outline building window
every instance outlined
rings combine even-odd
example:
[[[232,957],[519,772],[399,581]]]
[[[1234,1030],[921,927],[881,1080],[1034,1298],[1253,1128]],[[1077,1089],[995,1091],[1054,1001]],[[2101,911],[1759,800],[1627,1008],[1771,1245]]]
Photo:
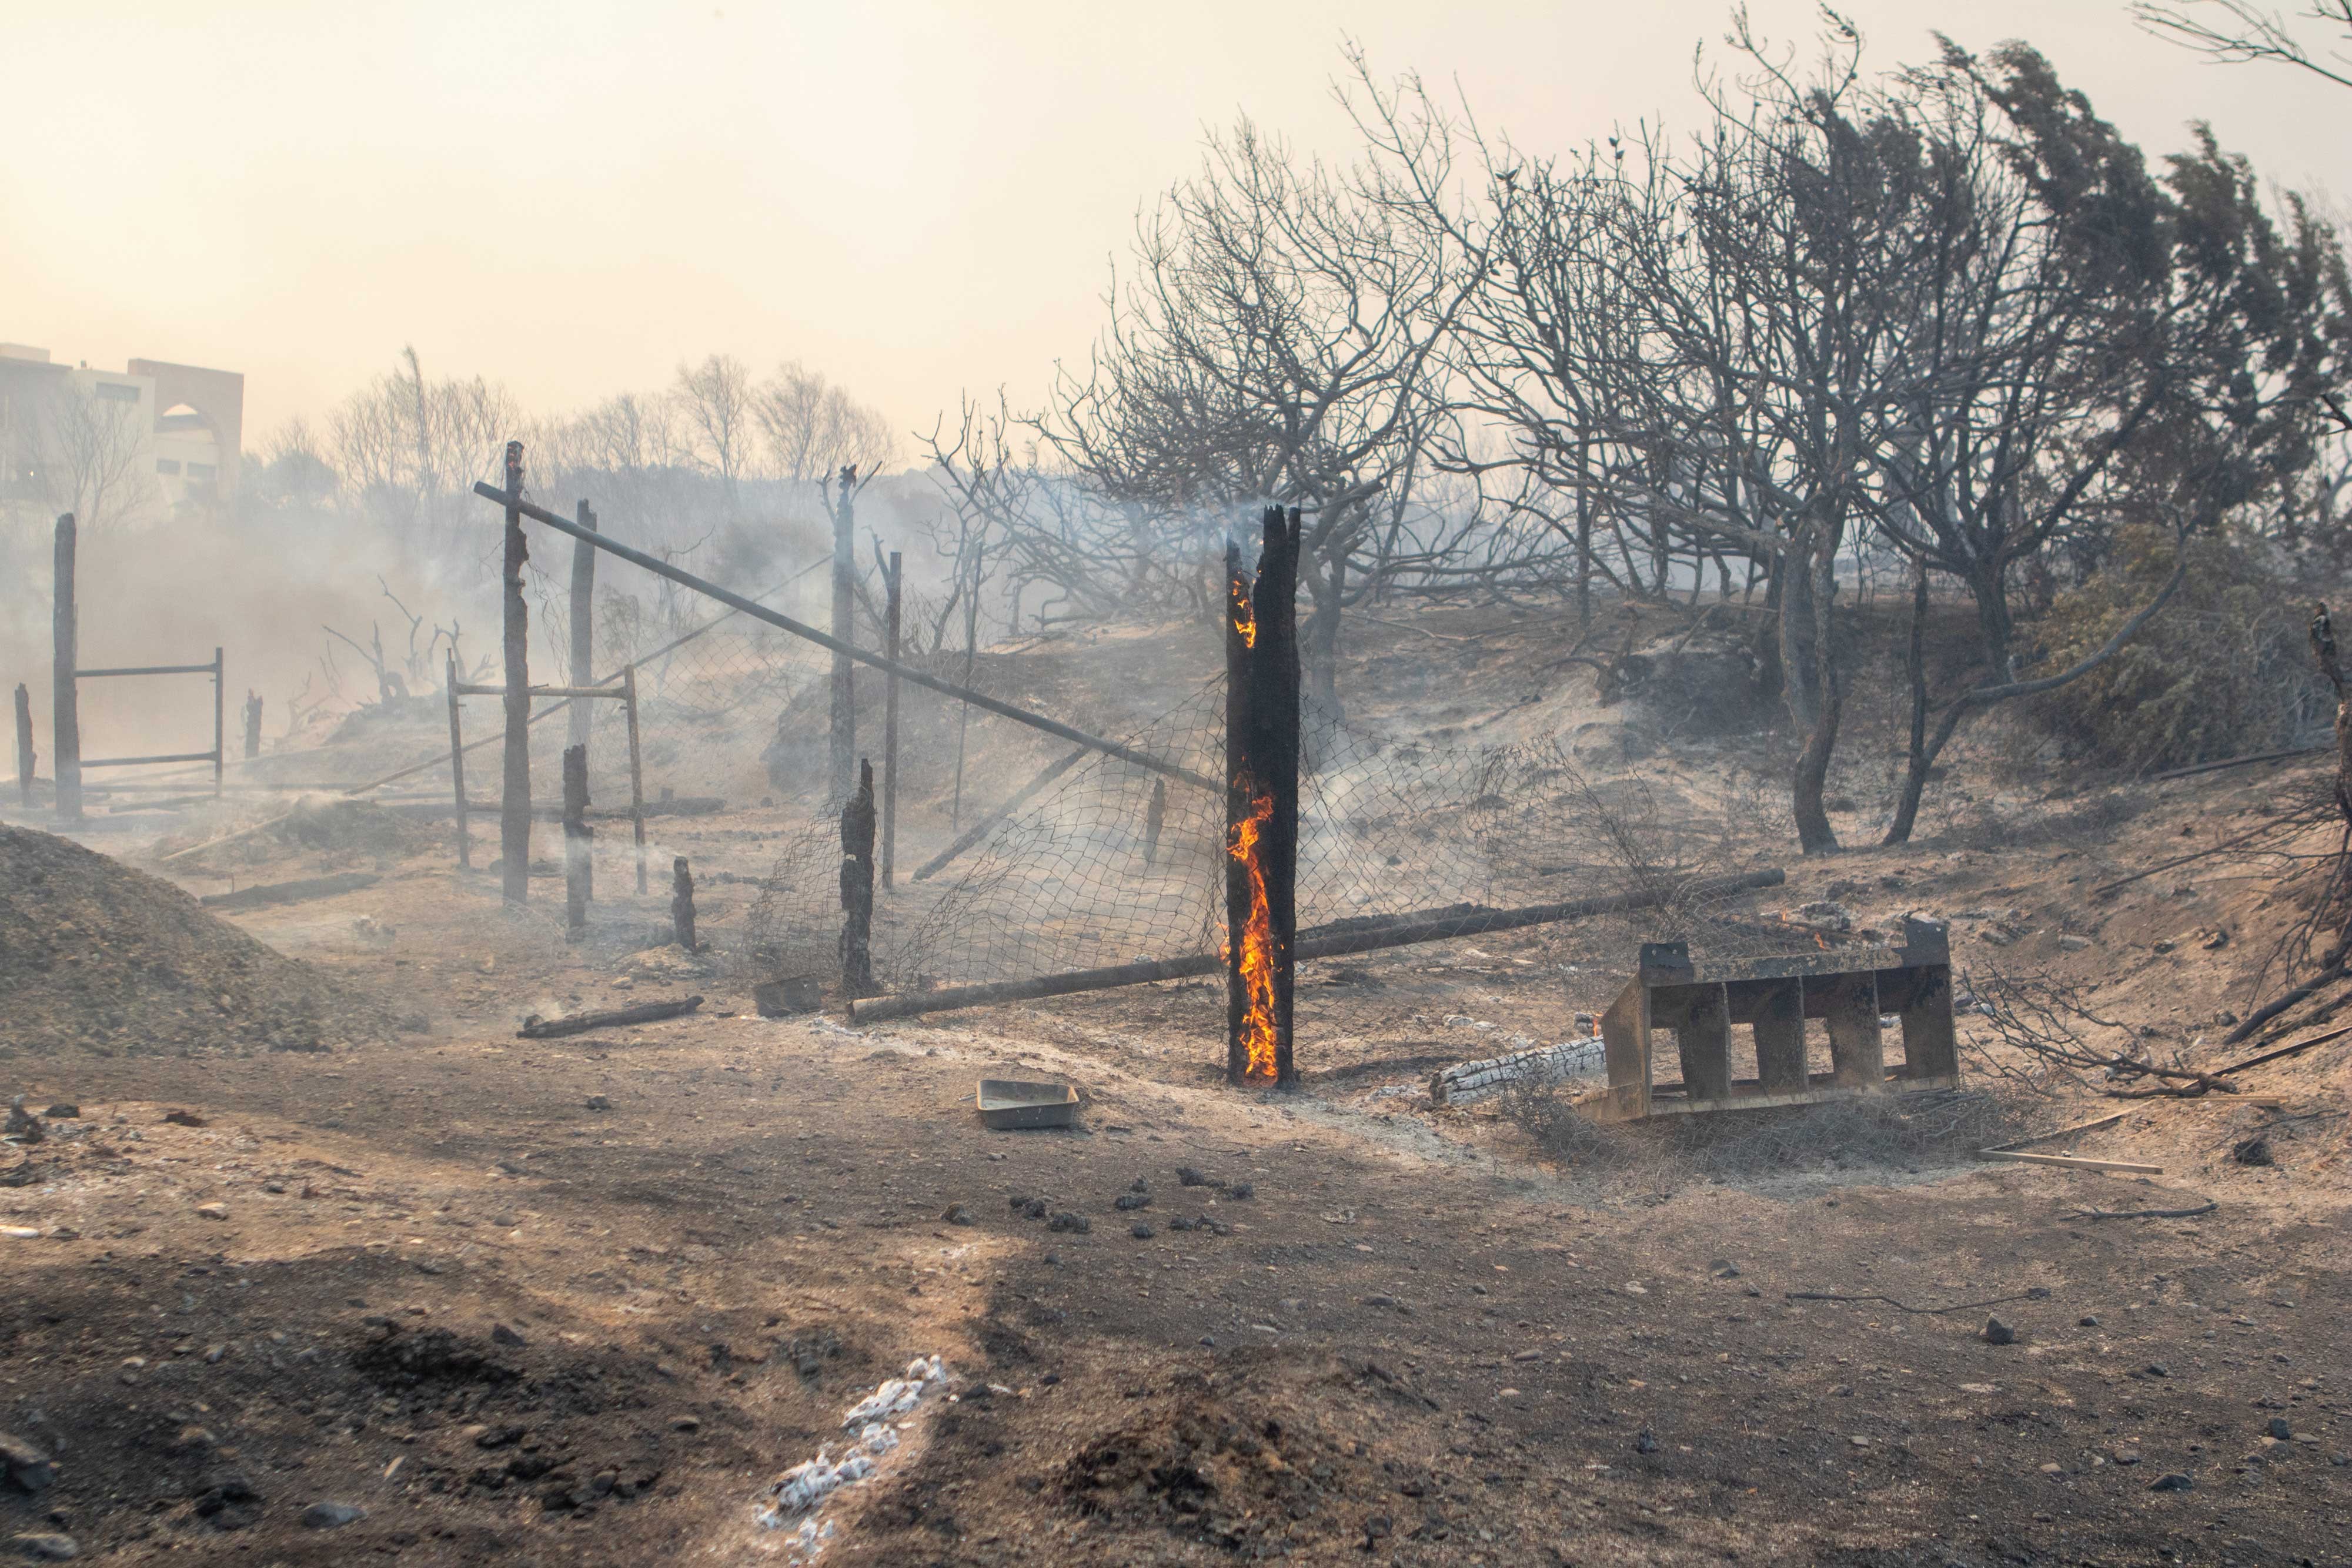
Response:
[[[215,478],[215,465],[189,462],[185,467],[186,477],[194,481],[208,481]]]
[[[181,464],[177,459],[159,458],[156,465],[157,473],[163,475],[178,475],[181,471]]]
[[[95,396],[113,401],[136,403],[141,401],[141,389],[135,384],[116,383],[100,382],[94,386]]]

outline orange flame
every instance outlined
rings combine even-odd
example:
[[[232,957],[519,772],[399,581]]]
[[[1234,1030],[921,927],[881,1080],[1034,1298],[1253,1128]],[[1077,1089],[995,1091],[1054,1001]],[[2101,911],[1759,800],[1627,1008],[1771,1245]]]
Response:
[[[1255,793],[1250,815],[1234,824],[1228,853],[1247,869],[1248,909],[1244,926],[1240,969],[1245,998],[1243,1040],[1247,1058],[1245,1078],[1272,1083],[1276,1078],[1274,949],[1266,877],[1260,849],[1260,838],[1275,810],[1272,793]]]
[[[1256,631],[1254,608],[1247,583],[1237,575],[1229,579],[1229,592],[1232,602],[1232,616],[1234,626],[1242,638],[1245,646],[1254,648]]]

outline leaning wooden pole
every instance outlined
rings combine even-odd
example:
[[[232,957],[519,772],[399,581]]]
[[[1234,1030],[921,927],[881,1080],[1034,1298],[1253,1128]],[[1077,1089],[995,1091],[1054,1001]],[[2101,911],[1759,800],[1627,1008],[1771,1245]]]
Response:
[[[1300,723],[1300,674],[1295,607],[1300,522],[1297,511],[1269,507],[1262,516],[1263,539],[1255,578],[1242,570],[1238,547],[1229,547],[1227,641],[1227,882],[1228,1081],[1287,1088],[1297,1085],[1292,1031]]]
[[[446,662],[445,685],[450,743],[449,759],[454,794],[457,852],[460,866],[470,869],[472,863],[468,810],[463,758],[467,748],[463,741],[458,674],[453,653]]]
[[[510,440],[505,449],[505,494],[511,498],[505,511],[503,570],[503,631],[505,726],[500,832],[503,895],[508,904],[521,904],[528,901],[530,851],[530,785],[528,728],[530,714],[528,666],[528,623],[523,579],[528,552],[518,504],[522,489],[522,443]]]
[[[57,815],[61,821],[78,821],[82,817],[81,776],[78,710],[78,637],[75,592],[77,532],[74,515],[67,512],[57,518],[53,561],[53,760]]]
[[[1777,869],[1652,887],[1626,894],[1509,909],[1455,907],[1402,915],[1362,926],[1311,931],[1297,938],[1293,955],[1297,962],[1349,956],[1644,909],[1670,903],[1705,903],[1783,883],[1784,872]],[[1061,972],[1018,980],[885,996],[855,1003],[851,1021],[866,1023],[961,1009],[1096,991],[1145,983],[1212,975],[1228,967],[1228,959],[1221,953],[1193,953],[1090,969]]]

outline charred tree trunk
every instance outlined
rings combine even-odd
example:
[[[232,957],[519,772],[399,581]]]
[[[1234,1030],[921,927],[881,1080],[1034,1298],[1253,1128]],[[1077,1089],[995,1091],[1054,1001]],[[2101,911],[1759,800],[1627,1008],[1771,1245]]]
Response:
[[[830,634],[844,643],[856,642],[854,617],[856,559],[854,501],[855,466],[844,466],[838,476],[838,497],[833,508],[834,539]],[[846,654],[833,654],[831,678],[828,789],[832,800],[845,800],[852,791],[856,758],[855,712],[855,664]]]
[[[1931,763],[1927,746],[1929,699],[1925,661],[1925,628],[1929,608],[1929,589],[1927,567],[1921,563],[1916,571],[1906,664],[1911,702],[1910,725],[1906,774],[1895,814],[1883,841],[1888,846],[1906,843],[1913,831]]]
[[[249,761],[260,756],[264,711],[264,702],[256,692],[249,690],[243,708],[244,728],[244,758]]]
[[[858,786],[843,808],[841,824],[840,899],[845,919],[840,946],[845,997],[854,998],[876,994],[871,953],[871,925],[874,902],[877,808],[872,764],[860,758]]]
[[[1227,865],[1228,1080],[1290,1088],[1297,1082],[1291,1051],[1301,700],[1301,674],[1295,617],[1301,525],[1298,511],[1269,507],[1263,517],[1263,547],[1255,580],[1241,568],[1238,547],[1229,546]]]
[[[677,856],[673,862],[673,894],[671,904],[674,941],[683,951],[698,952],[693,879],[688,857]]]
[[[886,688],[884,759],[881,806],[879,873],[882,888],[888,890],[894,883],[896,810],[898,779],[898,722],[900,693],[898,677],[894,673],[887,677]],[[901,640],[903,565],[901,552],[895,550],[889,554],[886,629],[886,655],[895,663],[900,656]]]
[[[593,831],[584,819],[589,801],[586,745],[569,746],[562,754],[562,829],[565,841],[566,929],[575,937],[585,931],[587,905],[593,896],[591,843]]]
[[[2310,628],[2310,638],[2317,663],[2337,695],[2335,728],[2336,749],[2336,771],[2333,796],[2348,834],[2352,834],[2352,694],[2347,692],[2326,605],[2318,603]]]
[[[528,901],[531,833],[529,733],[528,620],[522,575],[528,556],[520,507],[513,503],[522,489],[522,444],[510,440],[505,453],[505,492],[510,499],[505,513],[503,570],[504,740],[500,834],[503,896],[508,903],[520,905]]]
[[[57,519],[54,548],[53,605],[53,765],[57,814],[61,821],[76,822],[81,818],[81,788],[78,706],[78,627],[75,591],[77,534],[74,515],[67,512]]]
[[[1833,589],[1833,556],[1817,543],[1801,543],[1784,562],[1784,585],[1780,614],[1781,664],[1788,712],[1804,738],[1792,778],[1792,811],[1802,853],[1835,852],[1839,846],[1822,800],[1842,715],[1842,699],[1836,686],[1829,632],[1830,595]]]

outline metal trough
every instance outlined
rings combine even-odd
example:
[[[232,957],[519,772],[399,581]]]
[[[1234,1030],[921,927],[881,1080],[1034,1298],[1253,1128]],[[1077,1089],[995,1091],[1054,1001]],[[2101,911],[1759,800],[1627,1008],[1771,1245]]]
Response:
[[[1609,1089],[1586,1109],[1600,1121],[1622,1121],[1658,1115],[1805,1104],[1864,1094],[1953,1087],[1959,1079],[1950,986],[1948,931],[1945,923],[1906,918],[1901,946],[1831,949],[1759,958],[1694,963],[1685,943],[1643,944],[1636,974],[1601,1019]],[[1653,1082],[1659,1031],[1671,1031],[1680,1067],[1679,1081]],[[1732,1030],[1744,1024],[1752,1031],[1756,1076],[1735,1077]],[[1829,1071],[1811,1070],[1806,1023],[1821,1019],[1826,1037]],[[1903,1061],[1890,1070],[1881,1026],[1885,1014],[1899,1019]]]
[[[982,1079],[977,1087],[976,1107],[984,1125],[995,1131],[1072,1125],[1076,1123],[1081,1102],[1077,1089],[1066,1083]]]

